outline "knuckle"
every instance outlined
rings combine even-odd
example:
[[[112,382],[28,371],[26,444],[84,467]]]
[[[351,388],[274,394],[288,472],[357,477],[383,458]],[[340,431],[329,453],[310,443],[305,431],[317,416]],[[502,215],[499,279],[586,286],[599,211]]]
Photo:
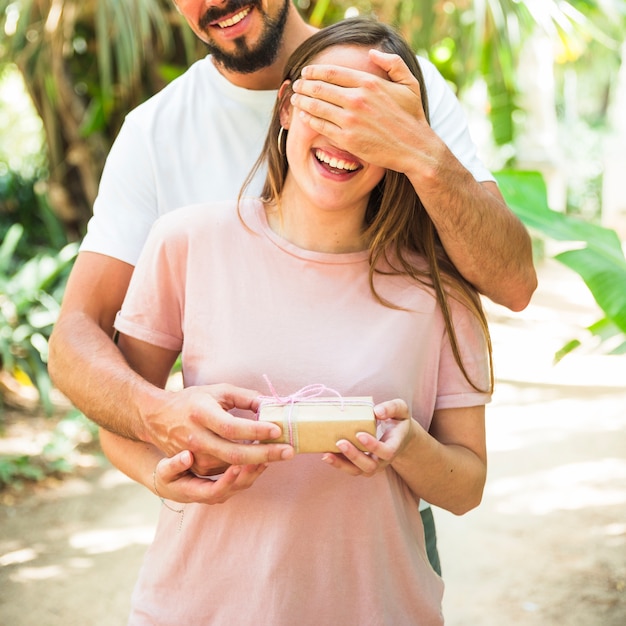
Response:
[[[245,455],[241,450],[237,448],[233,448],[227,452],[226,457],[227,455],[227,460],[230,465],[240,465],[244,464],[245,459]]]
[[[233,425],[229,423],[224,423],[220,429],[221,433],[220,433],[223,438],[229,440],[233,440],[235,437],[235,429]]]
[[[193,432],[189,432],[185,438],[186,442],[186,448],[192,452],[196,452],[199,448],[199,444],[197,435]]]
[[[314,127],[316,131],[323,135],[326,135],[328,130],[328,122],[325,120],[320,118],[316,118],[314,123]]]
[[[188,417],[188,421],[193,424],[198,424],[198,425],[202,423],[202,416],[203,414],[200,408],[194,403],[190,408],[187,415]]]
[[[336,79],[338,75],[338,70],[333,67],[329,67],[325,69],[325,70],[322,74],[323,80],[333,83]]]
[[[367,99],[363,91],[359,90],[351,95],[350,100],[350,104],[352,109],[358,110],[362,110],[366,108],[367,103]]]
[[[311,83],[310,88],[310,94],[315,97],[319,96],[323,91],[324,86],[323,83],[315,81]]]
[[[376,90],[378,85],[378,81],[376,77],[368,74],[362,78],[361,85],[363,89],[368,90]]]
[[[222,421],[221,424],[220,429],[222,437],[231,441],[236,439],[238,434],[237,431],[237,427],[234,422],[230,421]]]
[[[344,121],[343,126],[348,130],[354,128],[358,122],[361,116],[353,109],[352,110],[348,110],[344,112]]]
[[[315,99],[310,99],[307,104],[307,109],[310,114],[316,117],[320,117],[323,109],[322,101]]]

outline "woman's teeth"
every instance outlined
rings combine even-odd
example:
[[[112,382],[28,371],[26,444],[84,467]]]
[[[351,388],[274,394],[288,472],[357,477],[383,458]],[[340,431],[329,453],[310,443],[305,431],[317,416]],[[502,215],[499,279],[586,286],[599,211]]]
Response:
[[[248,7],[233,16],[232,16],[225,20],[218,22],[217,25],[221,28],[226,28],[234,25],[238,23],[246,17],[251,11],[250,7]]]
[[[326,154],[320,150],[316,150],[315,155],[317,159],[321,162],[328,164],[331,168],[336,169],[340,169],[348,171],[353,171],[358,168],[358,164],[354,162],[349,162],[342,159],[337,159],[336,157],[332,157]]]

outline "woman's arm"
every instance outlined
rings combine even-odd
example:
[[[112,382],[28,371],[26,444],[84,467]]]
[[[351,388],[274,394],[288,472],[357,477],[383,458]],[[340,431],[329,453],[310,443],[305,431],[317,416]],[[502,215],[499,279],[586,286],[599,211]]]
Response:
[[[159,497],[182,503],[197,502],[207,504],[223,503],[238,492],[251,486],[266,468],[268,464],[238,466],[232,465],[216,480],[198,477],[190,471],[194,461],[191,451],[183,451],[170,458],[165,457],[154,445],[130,440],[102,429],[100,433],[101,447],[112,464],[132,479],[143,485]]]
[[[472,509],[480,503],[486,478],[486,451],[484,417],[484,406],[439,410],[435,412],[429,433],[417,422],[411,418],[406,403],[398,399],[379,404],[374,408],[377,419],[388,421],[388,429],[380,441],[366,433],[359,433],[357,437],[368,453],[360,451],[348,441],[338,441],[338,447],[342,454],[327,454],[322,458],[328,463],[351,474],[371,476],[390,465],[402,478],[416,495],[434,505],[460,515]]]
[[[401,453],[394,458],[391,465],[415,493],[430,503],[460,516],[480,504],[486,478],[487,464],[485,433],[484,406],[436,410],[428,433],[416,421],[411,419],[411,433]]]

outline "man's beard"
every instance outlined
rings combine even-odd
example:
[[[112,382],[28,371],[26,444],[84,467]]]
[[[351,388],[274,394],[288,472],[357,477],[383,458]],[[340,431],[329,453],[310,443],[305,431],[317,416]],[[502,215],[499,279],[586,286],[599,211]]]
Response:
[[[216,62],[226,70],[243,74],[248,74],[269,66],[275,61],[282,41],[283,34],[289,11],[290,0],[285,0],[280,12],[276,18],[272,18],[261,11],[260,0],[233,0],[225,6],[210,8],[201,18],[199,26],[204,30],[208,24],[224,16],[229,15],[246,6],[253,6],[261,12],[264,26],[260,39],[251,48],[247,43],[244,36],[233,40],[236,47],[236,52],[225,52],[213,42],[205,42],[208,49]]]

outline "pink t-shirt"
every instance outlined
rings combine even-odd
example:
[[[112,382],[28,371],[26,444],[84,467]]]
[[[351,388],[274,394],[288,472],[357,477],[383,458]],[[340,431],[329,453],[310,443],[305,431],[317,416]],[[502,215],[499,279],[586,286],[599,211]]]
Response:
[[[332,254],[301,250],[269,230],[261,203],[248,199],[241,209],[248,229],[241,224],[233,204],[197,205],[164,216],[155,225],[138,264],[116,326],[119,331],[158,346],[181,351],[186,386],[226,382],[268,393],[262,376],[266,374],[280,395],[287,395],[311,383],[322,383],[346,396],[372,395],[375,402],[400,397],[407,402],[415,419],[428,429],[435,408],[475,406],[489,402],[489,395],[476,392],[465,379],[452,355],[440,311],[432,294],[402,276],[377,277],[379,295],[408,310],[394,310],[375,301],[368,286],[368,252]],[[147,554],[133,597],[131,624],[290,625],[327,624],[366,625],[441,624],[442,582],[427,562],[418,498],[391,468],[373,478],[353,477],[325,465],[317,454],[307,454],[288,462],[272,464],[251,488],[218,506],[186,504],[182,527],[178,515],[163,507],[154,541]],[[489,386],[486,346],[477,322],[466,309],[451,300],[454,321],[466,369],[481,389]]]

